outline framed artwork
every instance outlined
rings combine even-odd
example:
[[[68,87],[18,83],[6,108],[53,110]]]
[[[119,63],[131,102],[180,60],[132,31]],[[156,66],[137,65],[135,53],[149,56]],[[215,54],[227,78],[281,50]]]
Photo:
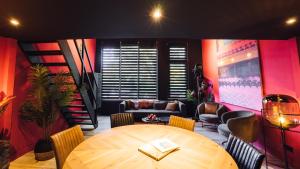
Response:
[[[216,49],[218,61],[219,88],[220,97],[220,101],[223,102],[239,106],[256,110],[261,110],[262,104],[261,102],[262,98],[262,85],[261,76],[259,55],[258,44],[256,40],[216,40]]]

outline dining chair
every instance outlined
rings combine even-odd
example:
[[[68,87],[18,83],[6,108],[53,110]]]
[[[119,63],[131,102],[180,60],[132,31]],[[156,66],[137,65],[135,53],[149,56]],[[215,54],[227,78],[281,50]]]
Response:
[[[172,115],[170,116],[169,125],[172,126],[177,127],[185,129],[192,131],[194,131],[195,123],[195,121],[193,120],[180,117]]]
[[[236,162],[239,168],[240,169],[260,169],[265,156],[262,154],[255,148],[249,144],[245,142],[237,137],[230,134],[225,148],[227,152],[231,155]]]
[[[131,125],[134,124],[134,118],[132,113],[117,113],[115,114],[111,114],[110,118],[111,120],[111,128],[121,126],[127,125]]]
[[[85,140],[84,139],[83,133],[79,125],[77,125],[73,127],[60,132],[51,136],[51,141],[55,156],[56,161],[57,169],[62,169],[65,161],[68,156],[77,145],[78,145]]]

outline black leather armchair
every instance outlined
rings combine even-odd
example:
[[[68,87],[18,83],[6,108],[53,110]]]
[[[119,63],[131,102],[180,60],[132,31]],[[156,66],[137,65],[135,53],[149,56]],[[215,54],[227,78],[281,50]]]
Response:
[[[197,106],[196,115],[195,113],[195,118],[201,122],[202,122],[202,126],[203,128],[203,123],[207,123],[214,124],[216,125],[221,123],[221,117],[226,111],[227,113],[227,108],[223,105],[219,103],[213,102],[204,102]]]
[[[258,127],[257,120],[255,113],[247,111],[233,111],[225,113],[221,116],[221,119],[223,124],[218,125],[218,133],[228,138],[230,134],[231,134],[238,137],[247,142],[253,142],[256,140]]]
[[[227,152],[231,155],[236,162],[239,168],[240,169],[260,169],[265,156],[262,154],[252,146],[248,144],[240,139],[234,136],[230,135],[229,137],[225,148]]]

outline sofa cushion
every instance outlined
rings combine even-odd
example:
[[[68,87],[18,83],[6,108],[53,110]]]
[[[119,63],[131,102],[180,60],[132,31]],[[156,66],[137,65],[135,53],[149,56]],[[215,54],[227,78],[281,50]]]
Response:
[[[139,102],[138,100],[139,109],[152,109],[153,107],[153,101],[151,100],[140,100]]]
[[[147,113],[145,114],[152,113],[157,113],[162,114],[167,113],[171,113],[175,114],[180,113],[179,111],[175,111],[163,110],[147,109],[139,109],[137,110],[127,110],[124,112],[129,113]]]
[[[218,105],[216,104],[205,103],[205,113],[208,113],[215,114],[218,108]]]
[[[226,137],[229,137],[230,133],[231,133],[227,125],[228,124],[220,124],[218,127],[218,132],[221,136],[222,135]]]
[[[204,122],[213,123],[219,123],[219,119],[217,115],[215,114],[200,114],[199,116],[199,120]]]
[[[126,102],[126,105],[127,109],[135,109],[135,104],[132,100],[128,100],[124,102]]]
[[[154,101],[153,108],[156,110],[165,110],[166,107],[168,102],[166,101],[156,101],[155,103]]]
[[[178,105],[178,103],[176,102],[169,102],[166,107],[165,110],[174,111],[177,109]]]

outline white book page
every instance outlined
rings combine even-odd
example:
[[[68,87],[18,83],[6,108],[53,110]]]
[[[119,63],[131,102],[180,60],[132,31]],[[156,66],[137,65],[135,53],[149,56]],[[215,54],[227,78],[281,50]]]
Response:
[[[180,147],[171,141],[167,139],[158,139],[151,142],[151,144],[157,149],[161,152],[165,152],[174,150]]]

